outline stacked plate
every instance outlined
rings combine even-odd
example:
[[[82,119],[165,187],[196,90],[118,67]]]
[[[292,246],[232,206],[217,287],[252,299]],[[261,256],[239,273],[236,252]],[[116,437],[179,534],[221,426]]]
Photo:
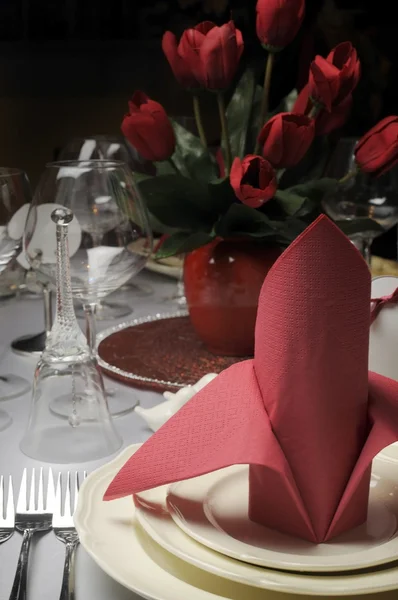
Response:
[[[240,600],[281,599],[281,594],[275,593],[339,596],[369,594],[398,589],[398,462],[380,456],[374,461],[367,523],[324,544],[316,545],[273,531],[248,520],[248,467],[240,465],[165,487],[142,493],[134,500],[130,497],[103,503],[103,493],[124,462],[140,447],[136,444],[88,477],[81,489],[75,520],[82,544],[102,569],[121,584],[146,598],[161,600],[218,600],[224,598]]]

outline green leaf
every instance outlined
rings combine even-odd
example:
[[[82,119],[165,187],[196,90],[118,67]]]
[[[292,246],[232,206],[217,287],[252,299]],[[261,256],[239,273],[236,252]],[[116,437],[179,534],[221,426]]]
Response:
[[[156,259],[166,258],[178,254],[190,252],[195,249],[205,245],[213,240],[215,236],[204,232],[176,232],[165,240],[156,254]]]
[[[247,69],[243,74],[237,85],[229,103],[226,112],[230,142],[231,146],[232,156],[243,158],[246,153],[246,149],[247,135],[254,96],[255,88],[255,76],[252,69]],[[224,148],[224,144],[221,146]]]
[[[214,223],[214,215],[205,209],[208,192],[207,188],[190,179],[177,175],[162,175],[141,181],[139,185],[140,189],[149,211],[162,223],[167,226],[187,231],[198,230],[210,231]]]
[[[280,186],[282,189],[286,189],[297,184],[319,179],[323,176],[330,153],[330,145],[327,136],[316,136],[309,149],[300,162],[295,166],[286,170],[281,179]]]
[[[180,125],[176,122],[172,120],[172,122],[177,142],[175,151],[172,157],[173,162],[182,175],[200,181],[210,181],[218,178],[218,172],[216,162],[209,150],[203,146],[199,138]]]
[[[148,179],[152,179],[154,177],[151,175],[145,174],[138,172],[134,171],[133,174],[134,181],[139,185],[142,181],[144,181]]]
[[[290,216],[294,216],[308,214],[313,208],[313,206],[309,199],[300,195],[296,193],[291,192],[289,188],[289,190],[278,190],[275,195],[274,198],[286,214]]]
[[[239,237],[237,236],[260,238],[272,237],[276,235],[276,231],[272,226],[272,222],[262,213],[253,208],[240,203],[237,203],[232,205],[219,221],[215,228],[215,233],[222,237]]]
[[[178,173],[178,169],[171,164],[170,161],[157,161],[159,162],[155,162],[156,170],[156,174],[159,175],[174,175]]]
[[[338,180],[331,178],[326,178],[316,179],[302,184],[296,185],[283,191],[291,193],[297,194],[301,196],[306,197],[317,203],[321,202],[326,193],[336,191],[339,186]]]
[[[334,221],[339,228],[349,237],[351,237],[357,234],[368,232],[382,233],[384,230],[382,226],[372,219],[365,217],[348,220],[338,220]]]
[[[237,199],[229,180],[229,177],[208,183],[208,209],[213,211],[217,215],[224,214],[231,204],[235,203]]]
[[[261,115],[261,108],[263,93],[263,87],[259,85],[256,85],[250,116],[247,138],[247,149],[249,153],[253,152],[256,145],[258,135],[263,126],[271,117],[280,112],[285,112],[285,99],[282,99],[278,106],[267,114],[264,122],[262,122]]]

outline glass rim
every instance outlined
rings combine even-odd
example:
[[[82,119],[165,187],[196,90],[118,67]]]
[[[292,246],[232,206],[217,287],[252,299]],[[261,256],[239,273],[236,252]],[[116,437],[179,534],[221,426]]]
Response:
[[[67,159],[69,160],[51,161],[45,164],[45,169],[55,168],[59,169],[63,167],[84,168],[89,168],[87,167],[96,168],[108,169],[121,168],[127,168],[128,164],[124,161],[120,160],[98,159],[86,159],[82,160],[76,159]]]
[[[17,167],[1,167],[0,165],[0,177],[11,177],[17,175],[22,175],[26,176],[26,172],[22,169]]]

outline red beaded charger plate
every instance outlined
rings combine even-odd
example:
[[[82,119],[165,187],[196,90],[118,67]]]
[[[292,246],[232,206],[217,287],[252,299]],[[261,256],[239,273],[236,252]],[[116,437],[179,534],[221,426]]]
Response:
[[[115,326],[100,333],[98,337],[98,362],[104,373],[129,385],[158,392],[169,391],[177,391],[182,387],[195,383],[204,375],[211,372],[218,373],[243,358],[216,356],[211,354],[197,337],[186,312],[179,312],[170,314],[159,314],[150,317],[138,318]]]

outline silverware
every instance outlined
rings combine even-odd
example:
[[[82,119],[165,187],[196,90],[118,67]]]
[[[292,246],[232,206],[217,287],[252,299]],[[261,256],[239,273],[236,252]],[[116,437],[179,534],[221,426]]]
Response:
[[[54,509],[52,524],[56,537],[66,545],[65,558],[62,585],[61,587],[60,600],[75,600],[75,578],[74,574],[75,554],[76,549],[79,543],[79,538],[74,526],[73,517],[77,504],[79,488],[79,479],[77,471],[73,475],[73,484],[71,482],[71,475],[68,471],[65,494],[63,494],[62,478],[60,473],[58,476]],[[71,507],[71,486],[73,485],[73,509]],[[62,514],[62,496],[65,495],[64,507],[64,511]],[[85,471],[82,478],[86,478],[86,473]]]
[[[27,596],[27,569],[30,545],[31,540],[34,533],[46,531],[50,530],[52,526],[52,515],[54,506],[55,496],[54,483],[51,469],[49,469],[46,502],[44,507],[44,483],[43,470],[41,467],[40,471],[37,504],[36,506],[35,477],[35,469],[32,470],[29,498],[27,501],[27,472],[24,468],[17,504],[17,509],[15,517],[15,529],[24,534],[13,584],[10,596],[10,600],[25,600]]]
[[[9,482],[7,498],[5,496],[5,488],[3,476],[0,476],[0,544],[7,541],[13,534],[15,529],[15,509],[14,504],[12,480],[11,475],[9,478]]]

